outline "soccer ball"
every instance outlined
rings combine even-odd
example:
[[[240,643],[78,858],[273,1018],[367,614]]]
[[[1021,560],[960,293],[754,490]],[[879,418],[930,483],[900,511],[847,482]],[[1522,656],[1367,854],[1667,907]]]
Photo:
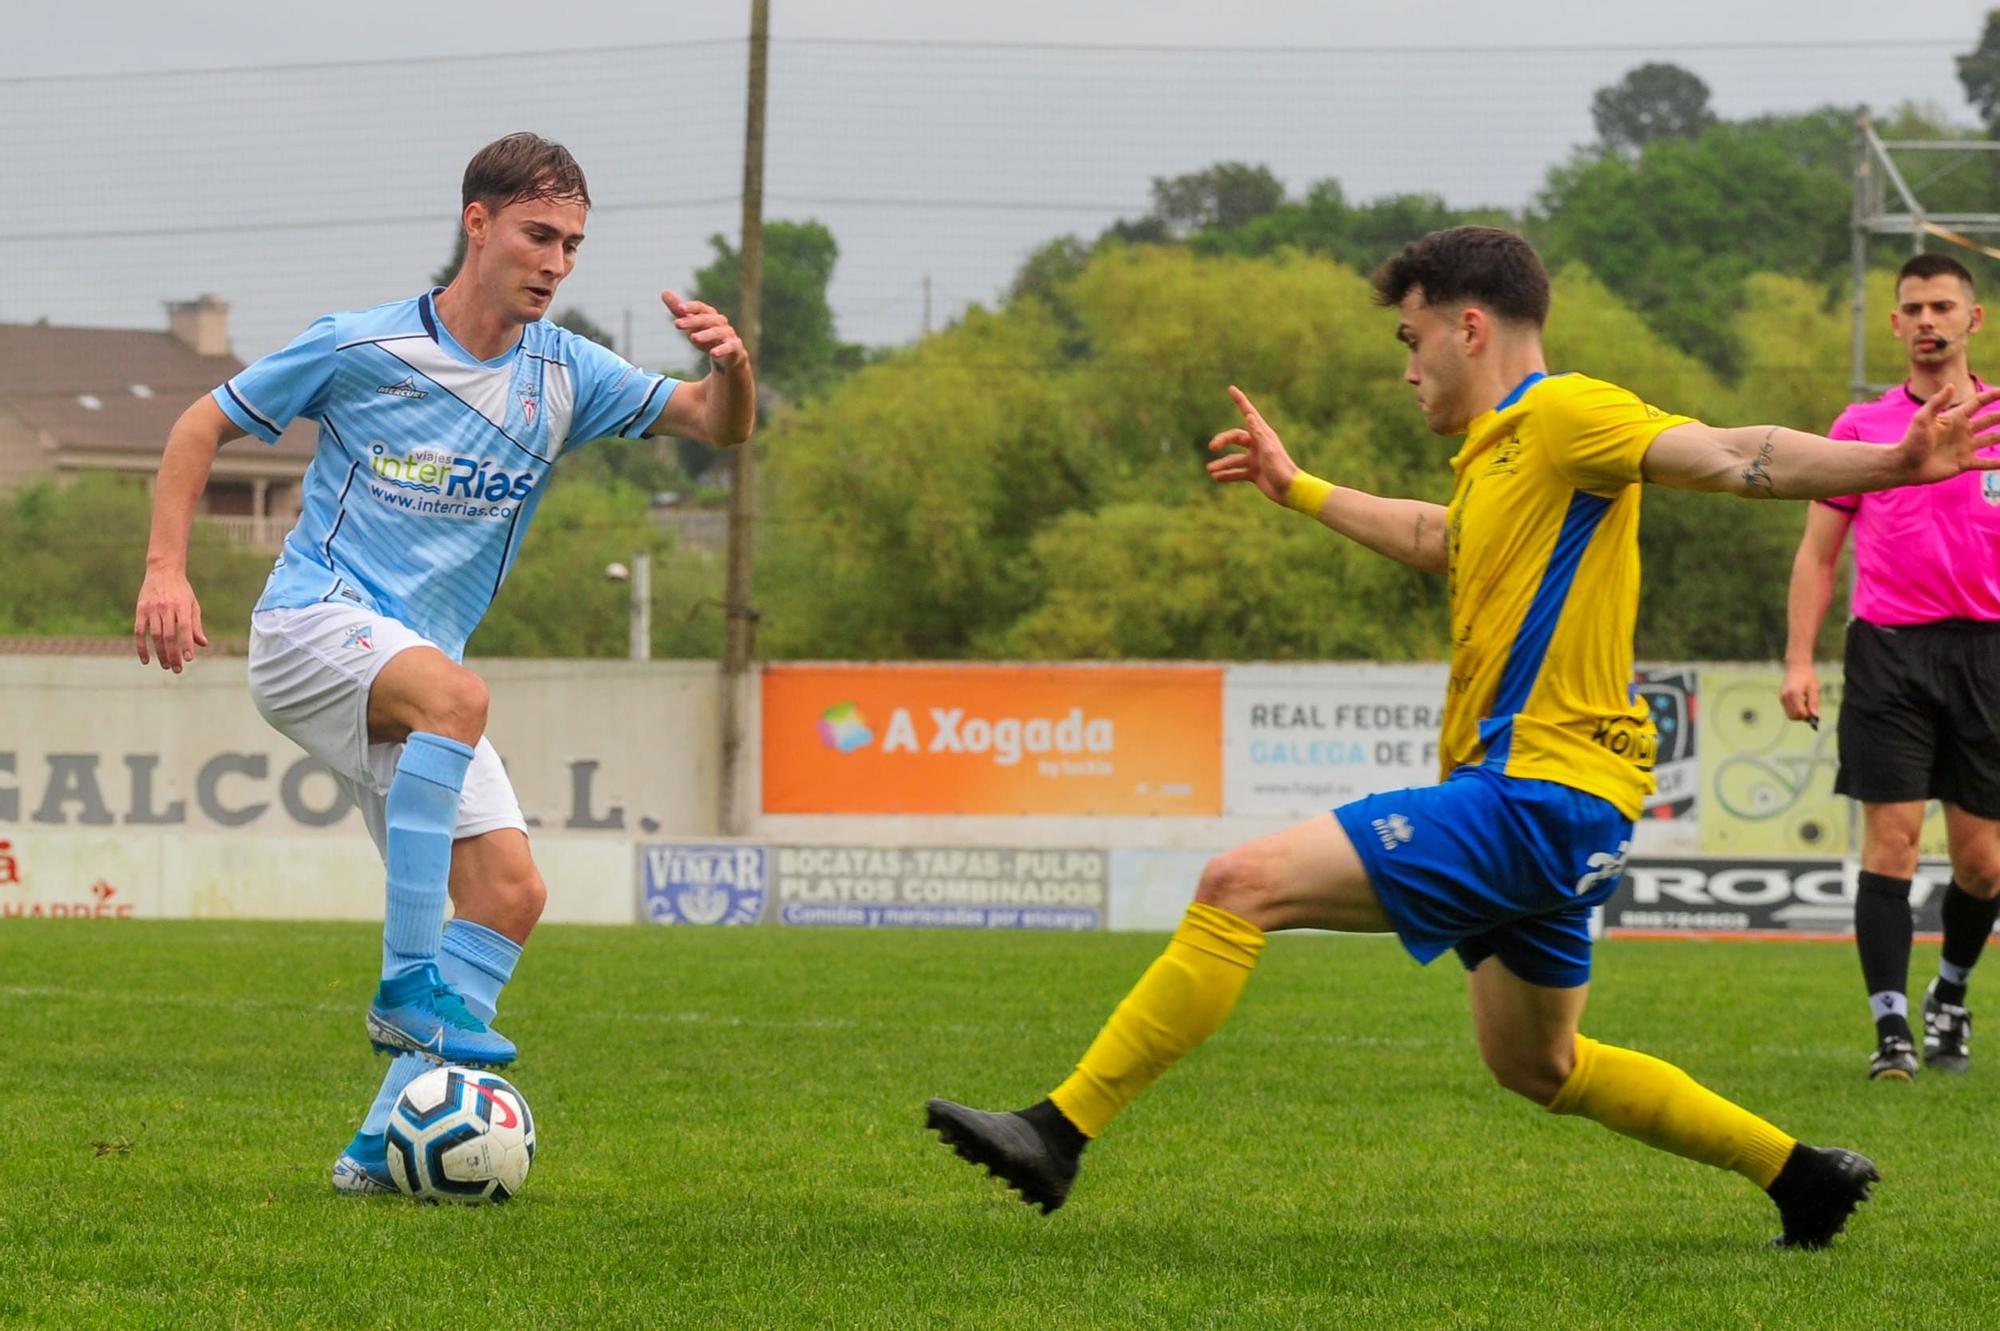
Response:
[[[388,1169],[402,1192],[424,1200],[465,1202],[504,1201],[520,1191],[537,1147],[533,1120],[525,1100],[511,1084],[494,1073],[458,1066],[440,1066],[411,1081],[393,1106],[386,1129]]]

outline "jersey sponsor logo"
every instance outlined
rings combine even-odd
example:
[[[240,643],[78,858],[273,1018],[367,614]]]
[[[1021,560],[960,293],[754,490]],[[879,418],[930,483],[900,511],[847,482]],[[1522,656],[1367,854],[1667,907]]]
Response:
[[[399,383],[379,385],[375,391],[380,394],[415,400],[426,399],[429,395],[428,391],[417,388],[414,384],[412,376],[407,376]]]
[[[1615,884],[1622,875],[1630,847],[1629,839],[1620,842],[1615,852],[1596,852],[1589,856],[1586,862],[1587,872],[1579,879],[1572,890],[1575,896],[1585,896],[1601,885]]]
[[[375,478],[394,486],[439,496],[492,503],[523,500],[531,493],[538,476],[532,469],[513,472],[494,466],[489,460],[460,456],[430,447],[418,448],[403,456],[391,453],[383,440],[371,441],[369,467]]]
[[[1414,834],[1414,829],[1405,816],[1399,813],[1372,821],[1371,825],[1381,842],[1384,849],[1392,851],[1399,845],[1412,841]]]
[[[1627,717],[1600,717],[1590,737],[1592,742],[1618,757],[1627,759],[1642,770],[1650,770],[1655,762],[1657,751],[1657,736],[1640,722]]]
[[[762,847],[727,845],[649,845],[641,847],[643,903],[648,920],[665,924],[734,925],[756,923],[763,915],[767,878],[766,850]]]

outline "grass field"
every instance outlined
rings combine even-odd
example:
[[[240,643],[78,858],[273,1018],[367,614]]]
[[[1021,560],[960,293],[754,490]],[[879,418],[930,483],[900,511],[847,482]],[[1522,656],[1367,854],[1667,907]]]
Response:
[[[326,1173],[380,1077],[360,1029],[379,936],[371,926],[30,921],[0,930],[0,1326],[53,1327],[1063,1327],[1092,1326],[1895,1327],[2000,1325],[2000,1277],[1986,1258],[2000,1195],[1990,1144],[2000,1055],[1987,1049],[1968,1077],[1887,1087],[1863,1081],[1865,1013],[1852,952],[1843,946],[1612,942],[1601,949],[1589,1032],[1666,1056],[1811,1141],[1853,1145],[1875,1156],[1887,1181],[1830,1253],[1770,1252],[1776,1211],[1743,1179],[1659,1155],[1585,1122],[1546,1116],[1492,1085],[1473,1054],[1456,965],[1418,970],[1386,939],[1277,938],[1231,1022],[1093,1146],[1068,1208],[1046,1220],[938,1146],[918,1125],[927,1095],[1001,1106],[1027,1103],[1061,1075],[1162,941],[1158,936],[548,928],[528,952],[499,1023],[526,1051],[514,1078],[535,1108],[542,1147],[524,1194],[509,1206],[468,1210],[330,1194]]]

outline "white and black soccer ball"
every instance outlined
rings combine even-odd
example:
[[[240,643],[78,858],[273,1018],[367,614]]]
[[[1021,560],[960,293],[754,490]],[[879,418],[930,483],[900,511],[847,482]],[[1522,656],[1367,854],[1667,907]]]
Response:
[[[406,1194],[425,1200],[466,1202],[505,1201],[522,1188],[535,1152],[536,1138],[532,1115],[523,1097],[509,1082],[494,1073],[460,1066],[443,1066],[427,1071],[409,1083],[393,1107],[386,1129],[388,1166],[397,1187]]]

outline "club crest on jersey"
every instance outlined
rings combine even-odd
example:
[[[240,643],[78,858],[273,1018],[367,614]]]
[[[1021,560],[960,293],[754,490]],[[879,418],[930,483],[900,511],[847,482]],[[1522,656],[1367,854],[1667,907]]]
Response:
[[[366,652],[373,651],[372,632],[372,624],[363,623],[353,626],[347,630],[342,642],[342,648]]]
[[[2000,507],[2000,471],[1987,471],[1981,473],[1981,495],[1990,506]]]
[[[414,386],[413,376],[407,376],[399,383],[379,385],[376,390],[380,394],[390,395],[411,400],[427,399],[429,393]]]
[[[525,421],[528,425],[533,426],[538,409],[538,397],[531,393],[520,394],[519,400],[522,406]]]

